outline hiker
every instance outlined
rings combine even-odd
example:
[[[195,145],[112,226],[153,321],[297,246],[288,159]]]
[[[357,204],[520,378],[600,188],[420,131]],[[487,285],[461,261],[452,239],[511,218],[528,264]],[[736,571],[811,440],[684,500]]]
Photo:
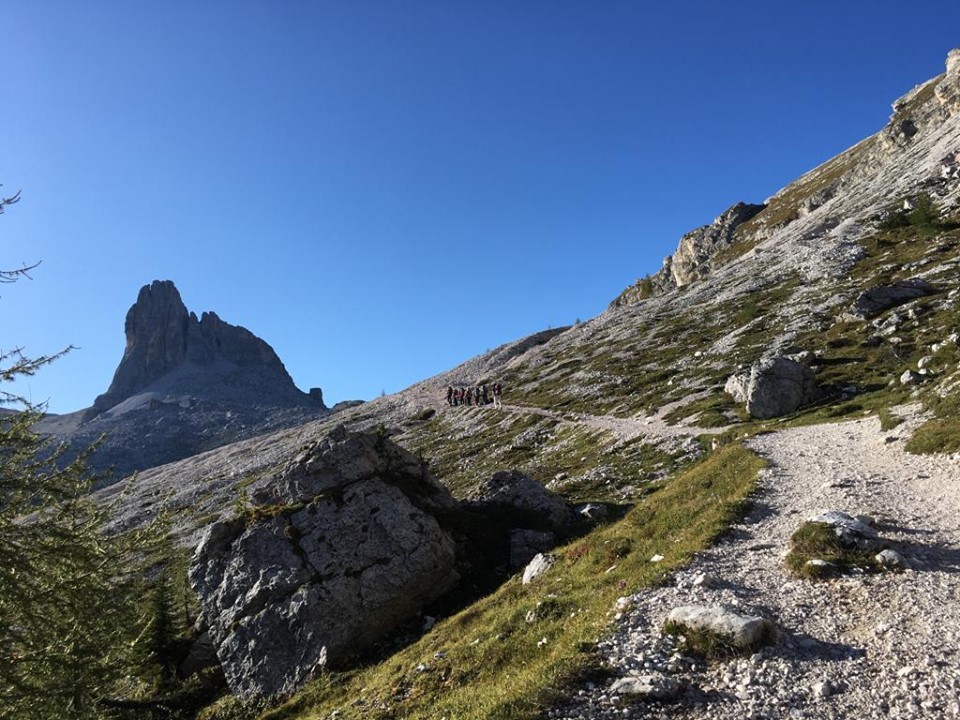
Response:
[[[502,387],[501,383],[497,382],[493,388],[493,393],[494,407],[497,409],[502,409],[502,400],[501,402]]]
[[[481,392],[480,387],[476,387],[474,390],[475,402],[475,404],[479,407],[481,404]]]
[[[481,387],[483,405],[487,405],[490,401],[489,398],[487,385],[483,384]]]
[[[453,389],[451,385],[447,387],[446,397],[448,405],[452,407],[454,403],[453,400]]]

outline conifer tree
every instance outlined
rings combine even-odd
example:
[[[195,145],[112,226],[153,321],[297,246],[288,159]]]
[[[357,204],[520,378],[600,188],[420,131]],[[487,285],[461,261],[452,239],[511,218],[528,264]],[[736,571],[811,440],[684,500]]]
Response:
[[[19,349],[0,354],[0,466],[0,717],[22,720],[80,720],[108,717],[104,700],[117,690],[120,681],[130,668],[132,645],[138,622],[132,597],[136,580],[130,554],[139,541],[136,535],[109,535],[103,531],[111,509],[96,505],[88,496],[93,481],[85,465],[86,453],[68,464],[62,464],[62,451],[32,429],[43,413],[7,389],[14,379],[31,375],[60,355],[28,358]],[[0,271],[0,281],[12,282],[28,274],[30,266],[11,271]],[[0,213],[19,199],[18,195],[0,199]]]

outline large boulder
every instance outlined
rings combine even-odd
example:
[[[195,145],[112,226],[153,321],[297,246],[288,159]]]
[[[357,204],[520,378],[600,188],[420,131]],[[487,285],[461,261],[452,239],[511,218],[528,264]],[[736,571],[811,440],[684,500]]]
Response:
[[[458,579],[456,541],[443,522],[444,514],[457,511],[457,503],[416,458],[376,433],[350,434],[340,428],[325,439],[309,446],[251,498],[254,503],[234,519],[215,523],[206,532],[193,558],[189,577],[201,603],[201,622],[208,628],[230,689],[241,698],[289,694],[321,668],[338,666],[419,613],[428,604],[454,586]]]
[[[572,511],[565,501],[538,482],[516,470],[497,472],[479,483],[469,496],[470,504],[480,510],[510,513],[516,516],[518,523],[526,527],[555,530],[568,525],[573,518]]]
[[[815,372],[806,364],[781,355],[762,359],[748,366],[742,367],[727,380],[725,389],[737,402],[745,404],[746,410],[753,418],[768,419],[788,414],[820,398],[822,394],[816,383]]]
[[[574,519],[573,511],[565,501],[538,482],[518,471],[498,471],[478,484],[468,497],[467,507],[484,517],[491,526],[498,525],[506,528],[509,543],[507,564],[508,570],[515,570],[524,566],[535,556],[552,548],[556,543],[557,536],[565,531]]]
[[[880,285],[867,289],[859,294],[844,314],[844,319],[855,320],[862,320],[876,317],[886,310],[918,298],[931,295],[936,292],[936,288],[928,282],[919,278],[914,278],[895,282],[887,285]]]

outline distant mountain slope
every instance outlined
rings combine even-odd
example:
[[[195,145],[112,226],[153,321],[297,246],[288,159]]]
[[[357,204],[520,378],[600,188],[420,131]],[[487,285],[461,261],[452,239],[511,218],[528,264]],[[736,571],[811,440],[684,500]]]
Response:
[[[170,462],[223,444],[320,417],[328,412],[318,387],[305,394],[297,389],[278,356],[267,343],[242,327],[229,324],[210,311],[198,318],[186,308],[172,281],[156,281],[141,290],[125,321],[126,349],[108,390],[97,398],[92,407],[68,415],[50,416],[37,425],[40,431],[55,436],[79,448],[106,434],[102,445],[91,461],[100,470],[113,469],[115,480],[134,471]]]

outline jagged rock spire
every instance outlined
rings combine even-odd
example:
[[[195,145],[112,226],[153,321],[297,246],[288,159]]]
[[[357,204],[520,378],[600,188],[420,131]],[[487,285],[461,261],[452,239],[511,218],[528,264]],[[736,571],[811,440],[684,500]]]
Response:
[[[241,368],[251,368],[267,374],[274,385],[297,392],[293,382],[276,353],[268,344],[244,328],[225,323],[214,312],[204,312],[200,318],[187,310],[173,281],[165,280],[151,283],[140,290],[136,303],[128,311],[125,322],[126,348],[108,391],[97,398],[88,416],[94,416],[109,409],[186,364],[201,367],[224,360]]]

